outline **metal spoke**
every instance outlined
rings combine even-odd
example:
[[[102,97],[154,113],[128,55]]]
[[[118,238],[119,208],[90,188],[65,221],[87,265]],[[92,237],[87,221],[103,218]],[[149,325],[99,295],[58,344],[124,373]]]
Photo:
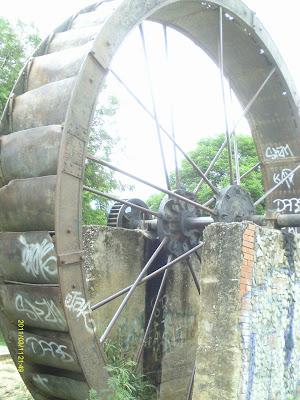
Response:
[[[240,177],[240,181],[241,181],[251,174],[254,171],[259,167],[261,166],[261,164],[260,162],[256,164],[242,175]],[[206,206],[206,207],[211,205],[216,199],[217,198],[213,197],[210,199],[202,205]],[[237,183],[236,181],[235,183]]]
[[[232,134],[233,140],[232,138],[234,155],[235,173],[235,183],[238,185],[240,185],[241,180],[240,171],[239,158],[238,147],[236,131],[234,130],[233,130]],[[232,90],[231,83],[230,84],[230,97],[231,107],[232,109],[233,98],[232,94]]]
[[[157,217],[157,218],[161,218],[161,214],[157,212],[147,209],[143,207],[119,198],[114,196],[113,195],[104,193],[96,189],[87,186],[83,186],[83,190],[97,195],[103,197],[107,198],[114,201],[127,205],[131,207],[139,210],[146,214],[150,214]]]
[[[202,179],[202,180],[206,182],[213,191],[214,193],[218,194],[219,192],[217,188],[213,185],[201,170],[182,148],[178,144],[173,138],[171,134],[160,124],[159,126],[161,130],[176,147],[186,159],[198,173]],[[126,90],[132,97],[141,107],[151,118],[155,119],[155,117],[152,112],[148,110],[148,109],[143,103],[132,91],[118,75],[112,70],[110,70],[111,73]]]
[[[224,45],[223,30],[223,8],[219,6],[219,63],[221,83],[222,97],[224,114],[225,122],[226,137],[228,154],[229,171],[230,179],[230,183],[233,184],[233,172],[232,159],[231,138],[229,130],[228,114],[226,98],[225,93],[224,70],[224,50],[223,43]]]
[[[178,164],[176,147],[175,144],[176,138],[175,131],[174,116],[174,112],[173,101],[172,103],[173,96],[171,96],[170,99],[170,107],[171,127],[172,137],[174,141],[173,144],[174,159],[175,169],[176,189],[180,189],[180,181]],[[169,63],[170,65],[169,58],[169,50],[168,41],[167,26],[163,24],[164,37],[165,49],[166,59],[168,70],[169,68]],[[169,87],[171,87],[170,80],[169,78]]]
[[[128,302],[135,290],[154,261],[165,245],[167,241],[167,238],[164,238],[147,263],[140,273],[136,280],[133,284],[113,317],[103,334],[100,339],[100,343],[102,344],[106,339],[115,324]]]
[[[277,69],[274,67],[268,75],[264,81],[250,101],[247,105],[243,111],[241,115],[234,125],[231,133],[230,136],[232,135],[232,132],[234,132],[241,121],[247,114],[258,97]],[[208,174],[214,166],[226,146],[227,142],[226,138],[223,143],[213,159],[210,164],[205,173],[206,178]],[[203,183],[204,179],[201,179],[194,192],[195,195],[199,192],[200,188]]]
[[[150,92],[153,112],[157,134],[160,150],[162,160],[167,187],[169,190],[171,189],[170,184],[164,151],[162,141],[160,129],[160,124],[159,124],[157,111],[154,93],[153,86],[152,78],[151,77],[150,66],[147,51],[144,34],[143,26],[141,23],[139,26],[140,34],[142,42],[143,49],[146,66],[148,81]]]
[[[168,272],[168,270],[166,269],[163,276],[159,289],[158,293],[156,297],[155,303],[152,309],[151,313],[147,326],[142,342],[137,354],[136,361],[137,366],[138,366],[144,347],[146,341],[150,331],[152,323],[154,319],[156,310],[163,291],[163,289],[165,285]],[[168,264],[171,260],[173,256],[169,256],[168,259]]]
[[[300,164],[286,176],[283,179],[270,189],[260,198],[254,203],[254,206],[257,206],[262,202],[271,194],[288,179],[292,176],[293,176],[296,171],[300,168]]]
[[[194,270],[192,265],[189,259],[187,259],[188,266],[194,281],[196,287],[199,294],[200,296],[201,292],[200,285],[197,277]]]
[[[86,156],[90,160],[107,167],[115,171],[125,175],[155,189],[171,196],[187,203],[191,204],[196,207],[211,214],[216,215],[214,211],[209,208],[203,206],[189,199],[175,193],[171,191],[160,187],[143,179],[138,177],[115,166],[103,160],[90,155]]]
[[[189,382],[189,386],[187,400],[192,400],[192,395],[194,382],[196,369],[196,361],[195,363],[192,374],[190,384]]]
[[[141,280],[139,284],[143,284],[164,272],[165,270],[170,268],[172,267],[187,257],[196,252],[203,246],[203,242],[201,242],[201,243],[193,248],[182,255],[176,258],[164,266],[153,272]],[[112,295],[95,304],[91,306],[91,310],[93,311],[105,305],[128,292],[131,289],[132,285],[131,285],[127,287],[126,287]]]
[[[259,167],[261,166],[261,163],[259,162],[251,168],[242,175],[240,176],[240,180],[242,180],[252,173],[254,171]]]

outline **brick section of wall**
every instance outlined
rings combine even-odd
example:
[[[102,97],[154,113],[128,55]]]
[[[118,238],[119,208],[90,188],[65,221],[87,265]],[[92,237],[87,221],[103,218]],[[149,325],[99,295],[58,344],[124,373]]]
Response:
[[[242,248],[243,259],[242,261],[240,279],[240,295],[242,299],[244,299],[244,297],[251,289],[252,285],[253,269],[255,252],[254,248],[255,238],[255,232],[256,228],[254,224],[249,224],[244,231],[243,235]],[[243,301],[242,305],[242,309],[245,309],[246,305],[250,303],[245,299],[245,305]]]

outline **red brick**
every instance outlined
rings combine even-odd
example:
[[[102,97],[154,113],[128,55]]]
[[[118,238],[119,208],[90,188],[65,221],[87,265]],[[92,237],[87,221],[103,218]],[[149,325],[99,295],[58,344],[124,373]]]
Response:
[[[241,273],[241,278],[246,278],[251,280],[253,275],[252,272],[253,271],[249,271],[243,270]]]
[[[243,239],[244,240],[245,240],[251,243],[254,243],[254,236],[249,236],[251,235],[244,234]]]
[[[244,253],[244,259],[252,261],[254,260],[254,256],[251,254]]]
[[[253,274],[253,265],[245,265],[241,270],[241,272],[245,271],[245,272]],[[246,261],[249,262],[249,260]],[[253,262],[251,261],[250,261],[251,263]]]
[[[244,237],[247,236],[254,237],[254,231],[247,228],[244,232]]]
[[[250,248],[246,247],[244,247],[243,245],[242,250],[245,254],[250,254],[254,255],[254,250]]]
[[[247,230],[248,229],[255,231],[256,231],[256,226],[254,224],[250,224],[247,226]]]
[[[242,297],[250,291],[251,287],[248,285],[241,283],[240,286],[240,296]]]
[[[246,241],[248,240],[243,239],[243,246],[246,247],[253,249],[254,247],[254,242]]]
[[[250,286],[252,285],[252,279],[248,278],[241,277],[240,279],[240,283],[243,284]]]

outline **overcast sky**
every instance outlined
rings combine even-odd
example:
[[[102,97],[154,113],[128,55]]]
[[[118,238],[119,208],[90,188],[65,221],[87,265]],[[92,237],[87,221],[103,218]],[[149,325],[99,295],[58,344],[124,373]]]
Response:
[[[182,87],[182,94],[177,99],[176,127],[177,131],[177,140],[185,150],[191,150],[202,135],[224,132],[224,122],[218,71],[212,63],[198,49],[194,50],[189,40],[182,38],[175,32],[170,34],[170,52],[174,56],[173,75],[176,79],[176,90],[180,83],[177,78],[188,67],[188,71],[185,75]],[[126,141],[121,143],[128,150],[120,149],[113,159],[118,161],[119,167],[124,161],[124,169],[134,171],[137,165],[145,165],[140,168],[141,175],[150,180],[154,177],[157,182],[164,185],[160,162],[154,163],[151,154],[157,152],[153,122],[143,114],[134,102],[118,87],[112,82],[111,89],[121,102],[115,129],[125,135]],[[300,57],[298,53],[299,49],[300,25],[298,20],[300,13],[300,0],[288,0],[284,2],[271,0],[248,0],[244,2],[254,10],[269,32],[280,50],[288,66],[298,88],[300,91]],[[42,36],[46,35],[61,22],[84,6],[92,2],[85,0],[53,0],[49,1],[33,0],[2,0],[0,14],[11,20],[18,19],[28,23],[33,22],[38,28]],[[125,72],[126,81],[133,90],[140,91],[139,95],[151,109],[151,103],[147,97],[146,80],[139,79],[139,75],[143,69],[143,55],[140,47],[139,38],[132,35],[127,45],[120,53],[118,67]],[[170,99],[167,94],[164,99],[163,90],[159,89],[157,100],[161,109],[160,117],[164,125],[169,123],[168,103]],[[156,57],[157,61],[153,61],[152,68],[155,82],[165,84],[166,75],[161,74],[155,74],[155,70],[163,70],[160,57]],[[159,42],[163,42],[160,31],[154,28],[148,34],[157,50]],[[236,120],[241,111],[235,111],[233,106],[232,121]],[[167,160],[170,170],[174,169],[173,158]],[[245,133],[247,129],[246,122],[240,126],[240,132]],[[128,51],[134,47],[134,57],[128,57]],[[188,60],[189,56],[192,61],[180,66],[181,60]],[[199,109],[204,111],[199,119]],[[146,198],[149,193],[144,192],[142,197]],[[148,148],[148,152],[139,150]],[[150,160],[145,160],[148,154]],[[191,93],[185,92],[189,88]],[[139,194],[143,190],[138,188]],[[148,50],[151,51],[151,43]],[[168,154],[172,154],[171,148]],[[209,98],[206,93],[211,94]],[[132,62],[134,58],[134,68]]]
[[[300,10],[300,0],[294,0],[276,1],[272,0],[246,0],[245,2],[251,9],[255,11],[271,34],[282,53],[297,83],[298,88],[300,88],[300,57],[298,53],[299,46],[300,28],[299,20]],[[74,13],[84,5],[89,4],[90,0],[8,0],[2,0],[1,5],[0,14],[8,18],[18,18],[24,21],[31,22],[38,26],[40,32],[44,35],[51,30],[63,20]]]

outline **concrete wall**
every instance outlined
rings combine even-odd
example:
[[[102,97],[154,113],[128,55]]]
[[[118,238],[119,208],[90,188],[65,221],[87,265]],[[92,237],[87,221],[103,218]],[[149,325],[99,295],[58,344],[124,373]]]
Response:
[[[162,321],[164,326],[162,340],[161,377],[161,383],[158,397],[162,400],[181,400],[187,398],[195,363],[197,345],[198,317],[200,298],[187,263],[186,261],[181,261],[174,269],[169,271],[167,280],[165,293],[161,310],[163,317]],[[200,274],[200,263],[197,257],[193,255],[190,262],[197,276]]]
[[[169,272],[166,284],[146,346],[144,368],[158,385],[158,398],[164,400],[186,400],[195,362],[196,369],[192,400],[287,400],[296,398],[298,388],[300,400],[300,236],[285,235],[278,231],[258,227],[250,223],[234,224],[214,224],[205,229],[205,244],[201,255],[202,267],[195,255],[191,261],[201,283],[201,296],[197,291],[186,263],[179,264]],[[87,227],[84,234],[86,262],[85,271],[91,305],[133,282],[148,257],[149,246],[140,232],[102,227]],[[110,336],[114,340],[118,340],[133,359],[144,333],[145,320],[151,311],[160,282],[156,280],[138,289]],[[100,336],[120,303],[121,297],[93,313]],[[166,262],[164,257],[152,268],[157,268]]]
[[[214,224],[205,230],[205,244],[202,255],[203,261],[201,276],[202,288],[199,319],[197,362],[193,400],[285,400],[296,398],[297,388],[300,382],[300,251],[300,239],[285,235],[278,231],[257,227],[252,224]]]
[[[90,304],[98,302],[126,287],[133,283],[139,274],[145,262],[144,257],[145,240],[142,234],[137,231],[130,231],[123,229],[116,229],[103,226],[89,226],[84,228],[83,239],[84,237],[85,269]],[[126,307],[109,336],[112,341],[120,343],[123,349],[130,354],[134,355],[144,335],[145,313],[145,285],[138,287]],[[115,313],[124,297],[124,295],[93,312],[93,317],[96,324],[97,332],[100,337]]]

